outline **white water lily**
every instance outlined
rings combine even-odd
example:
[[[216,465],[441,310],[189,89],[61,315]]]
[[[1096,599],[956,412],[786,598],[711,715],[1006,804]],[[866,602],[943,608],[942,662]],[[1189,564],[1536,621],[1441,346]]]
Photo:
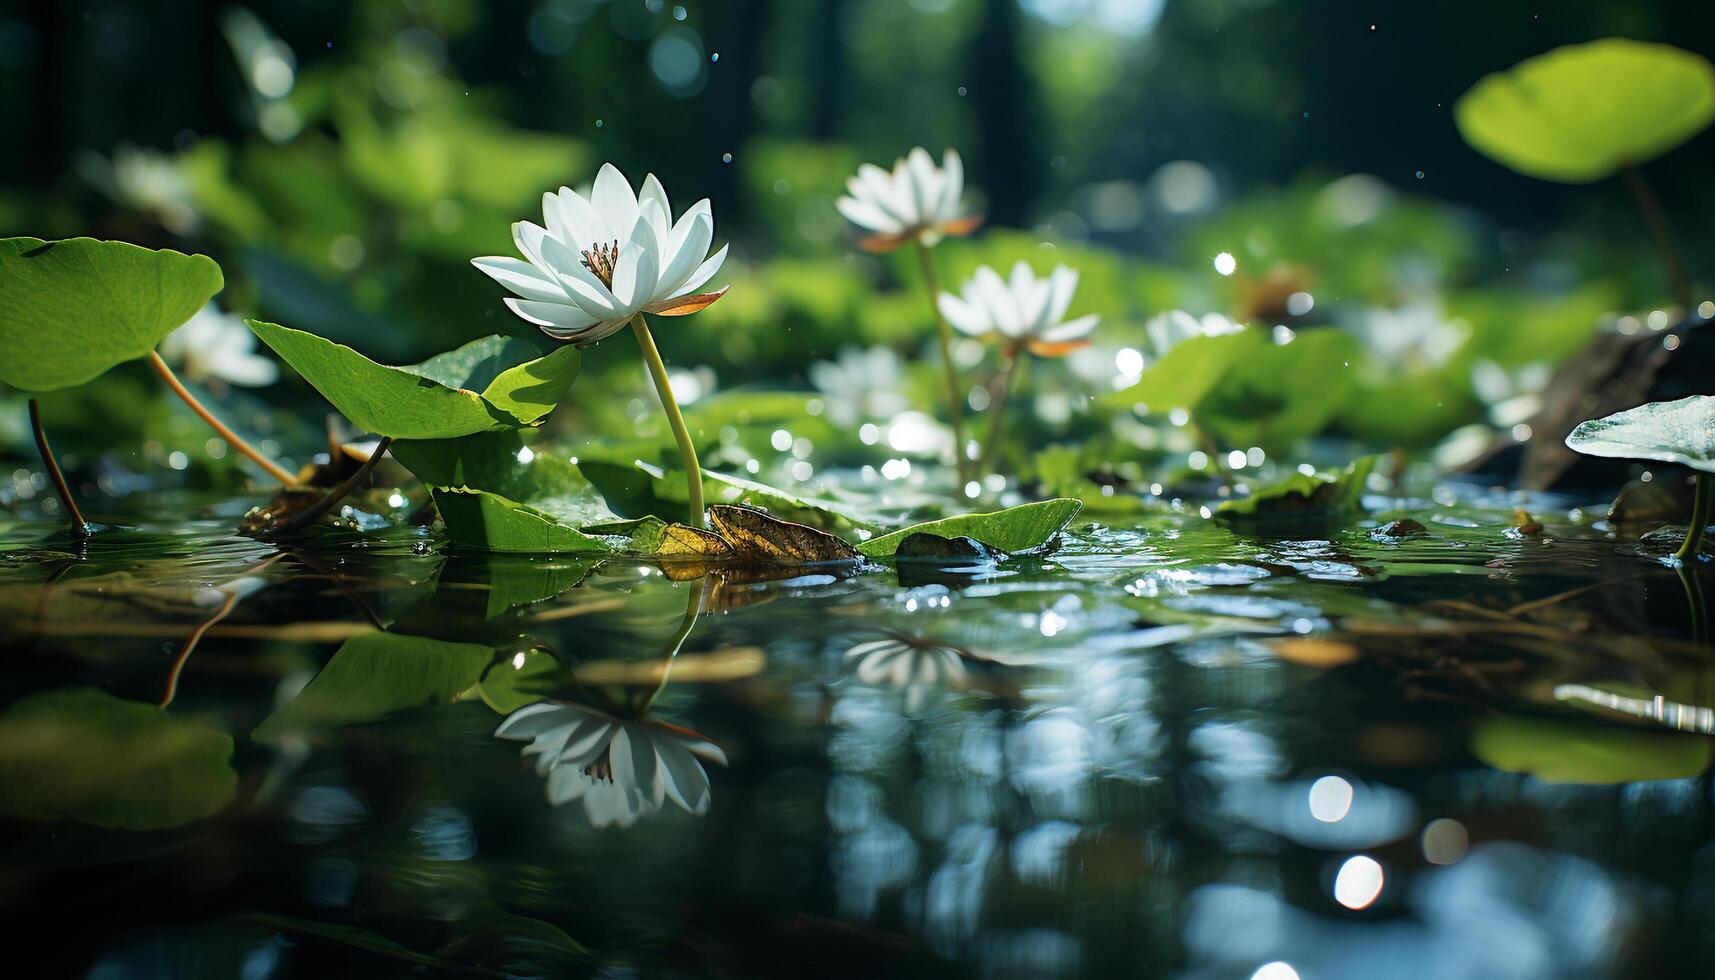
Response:
[[[1094,313],[1068,321],[1062,320],[1071,303],[1078,280],[1078,273],[1065,265],[1057,266],[1048,277],[1038,278],[1028,264],[1022,260],[1016,263],[1008,280],[988,266],[979,267],[958,296],[944,293],[938,299],[940,310],[950,324],[962,332],[977,337],[998,333],[1007,344],[1023,346],[1039,356],[1062,356],[1089,343],[1085,338],[1100,320]]]
[[[638,194],[616,167],[604,163],[587,198],[568,187],[543,195],[544,227],[525,220],[513,225],[514,242],[523,258],[481,257],[471,263],[515,294],[504,301],[512,311],[554,339],[587,347],[619,330],[639,313],[679,317],[703,309],[726,291],[697,292],[719,269],[727,253],[727,245],[708,255],[714,232],[709,200],[698,201],[673,223],[667,193],[653,174],[647,175]]]
[[[909,407],[909,401],[896,389],[904,373],[898,357],[890,348],[878,345],[867,349],[849,346],[842,348],[834,361],[814,361],[808,368],[809,379],[822,394],[827,418],[837,426],[848,427],[862,421],[890,419]]]
[[[964,171],[958,152],[948,149],[939,168],[925,149],[917,146],[905,157],[896,161],[891,172],[869,162],[860,166],[857,174],[846,181],[849,195],[840,197],[835,206],[849,220],[873,234],[861,243],[869,250],[886,251],[913,240],[932,246],[945,235],[967,235],[981,223],[979,217],[963,214]]]
[[[1152,317],[1145,325],[1145,332],[1149,340],[1149,355],[1152,360],[1158,360],[1184,341],[1197,337],[1210,336],[1221,336],[1241,332],[1245,327],[1217,313],[1209,313],[1200,318],[1179,310],[1171,310]]]
[[[244,387],[265,387],[278,381],[279,367],[275,361],[256,352],[257,339],[238,316],[221,311],[212,301],[185,323],[162,340],[159,350],[163,359],[179,368],[187,378],[200,382],[218,380]]]
[[[724,751],[711,740],[691,730],[650,719],[622,719],[588,707],[567,702],[542,701],[513,712],[495,731],[497,737],[530,741],[523,755],[536,757],[537,774],[546,777],[548,800],[556,806],[580,800],[592,825],[598,829],[610,826],[629,827],[646,814],[655,813],[668,798],[688,813],[704,815],[710,804],[710,781],[701,761],[728,764]]]
[[[1547,388],[1552,377],[1552,368],[1545,362],[1534,362],[1511,372],[1491,360],[1480,360],[1473,365],[1471,375],[1473,390],[1488,407],[1490,422],[1497,427],[1508,428],[1523,422],[1535,415],[1542,407],[1541,392]]]
[[[965,662],[966,654],[954,647],[914,638],[891,636],[885,639],[864,642],[851,647],[845,655],[848,663],[854,665],[858,679],[866,684],[891,686],[905,691],[907,712],[916,712],[921,708],[930,692],[939,688],[963,689],[969,680]]]
[[[1440,306],[1432,301],[1413,301],[1397,309],[1374,308],[1349,326],[1350,331],[1382,362],[1392,368],[1402,367],[1409,370],[1431,370],[1442,366],[1463,346],[1470,334],[1470,328],[1462,322],[1449,320]]]

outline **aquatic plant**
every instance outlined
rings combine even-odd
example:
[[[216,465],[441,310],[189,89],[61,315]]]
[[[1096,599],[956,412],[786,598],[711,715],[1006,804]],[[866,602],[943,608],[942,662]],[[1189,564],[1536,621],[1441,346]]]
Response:
[[[613,164],[602,165],[588,199],[568,187],[543,196],[544,227],[523,220],[513,226],[514,243],[528,262],[499,256],[473,259],[473,264],[514,293],[505,303],[521,318],[538,326],[548,337],[582,347],[596,343],[630,323],[679,448],[689,495],[689,523],[699,528],[704,524],[700,465],[644,314],[679,317],[701,310],[720,298],[726,291],[696,292],[718,271],[727,254],[728,245],[709,255],[713,234],[712,212],[707,198],[696,203],[674,222],[666,191],[652,173],[646,177],[639,195]]]
[[[1625,459],[1661,461],[1686,466],[1695,472],[1695,490],[1686,537],[1673,556],[1681,563],[1697,559],[1709,520],[1715,519],[1715,396],[1696,395],[1670,402],[1654,402],[1579,424],[1566,439],[1567,446],[1586,455]]]

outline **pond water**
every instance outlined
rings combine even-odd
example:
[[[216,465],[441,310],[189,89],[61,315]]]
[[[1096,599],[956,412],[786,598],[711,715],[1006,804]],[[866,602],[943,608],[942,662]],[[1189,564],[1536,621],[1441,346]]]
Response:
[[[30,976],[231,977],[491,975],[1382,978],[1694,976],[1715,971],[1715,811],[1707,737],[1711,725],[1709,647],[1697,643],[1704,585],[1659,561],[1672,544],[1615,531],[1594,501],[1505,495],[1449,484],[1418,500],[1375,500],[1362,526],[1242,534],[1170,506],[1118,520],[1087,512],[1052,553],[967,568],[908,562],[855,574],[817,569],[774,578],[738,570],[461,555],[428,530],[328,531],[286,550],[231,533],[245,502],[135,499],[136,513],[183,519],[106,530],[80,550],[44,523],[0,529],[5,670],[0,755],[5,834],[0,902]],[[559,728],[588,751],[539,775],[527,737]],[[1408,514],[1425,530],[1390,538],[1377,528]],[[1543,523],[1537,534],[1516,527],[1521,505]],[[75,942],[28,942],[77,924]]]

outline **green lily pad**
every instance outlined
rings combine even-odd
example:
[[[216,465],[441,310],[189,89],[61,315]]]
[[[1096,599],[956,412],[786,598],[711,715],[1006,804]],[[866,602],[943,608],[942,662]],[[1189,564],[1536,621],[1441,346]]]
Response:
[[[256,320],[246,320],[250,328],[355,424],[374,433],[405,439],[440,439],[537,424],[552,410],[574,381],[581,363],[576,349],[565,345],[542,357],[534,345],[519,339],[491,335],[416,365],[397,367],[378,364],[350,348],[306,332]]]
[[[858,551],[869,558],[893,557],[902,543],[914,534],[931,534],[946,538],[966,537],[1008,553],[1026,552],[1043,546],[1066,527],[1082,508],[1080,501],[1066,497],[1021,505],[990,513],[960,515],[915,525],[873,538],[858,545]]]
[[[438,509],[450,537],[459,545],[484,551],[541,554],[591,553],[606,554],[611,550],[605,543],[561,522],[552,515],[488,492],[462,487],[436,487],[433,492]]]
[[[1715,70],[1706,58],[1671,46],[1614,38],[1558,48],[1481,79],[1454,106],[1455,119],[1465,140],[1479,151],[1514,170],[1530,176],[1568,183],[1585,183],[1605,178],[1627,165],[1643,163],[1679,145],[1715,120]]]
[[[399,711],[449,703],[474,686],[494,658],[494,650],[486,646],[384,632],[362,633],[346,641],[310,683],[292,700],[262,722],[251,736],[263,743],[314,729],[373,721]]]
[[[70,819],[101,827],[147,830],[178,826],[215,814],[233,798],[238,780],[231,764],[233,738],[150,704],[120,699],[96,688],[68,688],[36,694],[16,702],[0,716],[0,784],[8,788],[0,797],[0,812],[9,817],[34,820]]]
[[[1577,452],[1600,457],[1659,461],[1683,465],[1702,472],[1715,473],[1715,396],[1696,395],[1674,401],[1650,403],[1579,424],[1566,438],[1566,445]]]
[[[639,461],[629,465],[599,460],[579,460],[578,469],[599,490],[615,515],[630,519],[654,516],[668,522],[682,520],[686,514],[687,496],[682,472],[670,471]],[[875,525],[833,501],[807,498],[743,478],[703,469],[705,501],[710,504],[720,503],[760,507],[775,517],[831,533],[849,536],[860,530],[872,530]]]
[[[1359,354],[1356,339],[1342,331],[1327,329],[1303,332],[1287,344],[1268,343],[1250,350],[1191,406],[1193,419],[1225,446],[1259,446],[1274,452],[1319,432],[1349,401],[1357,383],[1350,366]]]
[[[1175,408],[1194,409],[1221,381],[1232,369],[1270,344],[1269,335],[1263,330],[1247,329],[1235,333],[1193,337],[1178,344],[1145,371],[1137,383],[1123,390],[1102,396],[1101,401],[1112,408],[1123,409],[1139,404],[1146,405],[1151,413],[1161,414]]]
[[[1504,716],[1483,721],[1472,733],[1470,743],[1473,754],[1487,765],[1499,770],[1530,775],[1549,783],[1605,784],[1696,777],[1706,770],[1715,756],[1715,741],[1705,736],[1654,732],[1568,720]]]
[[[1366,483],[1381,457],[1367,456],[1354,461],[1339,475],[1332,477],[1294,473],[1278,483],[1254,491],[1246,497],[1223,502],[1214,512],[1217,519],[1244,521],[1263,521],[1330,520],[1359,512]]]
[[[0,381],[23,390],[48,391],[77,385],[99,376],[117,364],[147,355],[167,336],[205,306],[225,285],[220,267],[209,257],[86,238],[50,242],[28,237],[0,239],[0,345]]]

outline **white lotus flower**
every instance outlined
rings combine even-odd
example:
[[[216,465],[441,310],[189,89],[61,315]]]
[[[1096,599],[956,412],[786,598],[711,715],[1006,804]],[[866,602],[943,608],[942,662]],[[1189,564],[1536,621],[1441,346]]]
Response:
[[[1198,318],[1180,310],[1171,310],[1152,317],[1145,325],[1145,332],[1149,339],[1149,353],[1152,359],[1158,360],[1183,341],[1202,336],[1221,336],[1241,332],[1245,327],[1217,313],[1210,313]]]
[[[854,665],[858,679],[866,684],[891,686],[905,691],[907,712],[918,712],[931,691],[943,687],[960,690],[967,685],[968,673],[965,663],[966,654],[954,647],[901,636],[891,636],[885,639],[864,642],[851,647],[845,655],[847,662]]]
[[[547,797],[555,806],[581,800],[591,824],[598,829],[610,826],[629,827],[646,814],[655,813],[668,798],[687,812],[698,815],[706,813],[710,803],[710,782],[701,760],[727,765],[726,754],[716,743],[691,730],[649,719],[625,720],[588,707],[567,702],[543,701],[522,708],[508,717],[495,732],[497,737],[530,741],[523,755],[537,756],[536,770],[547,779]]]
[[[964,286],[962,297],[943,293],[938,299],[940,310],[950,324],[966,334],[978,337],[997,332],[1010,344],[1021,345],[1040,356],[1062,356],[1090,342],[1084,338],[1096,325],[1099,318],[1093,314],[1062,322],[1077,286],[1078,274],[1067,266],[1057,266],[1047,278],[1038,278],[1026,262],[1016,262],[1008,281],[988,266],[981,266]]]
[[[1537,362],[1526,365],[1515,371],[1509,371],[1492,360],[1480,360],[1473,365],[1471,379],[1474,392],[1488,406],[1491,423],[1498,427],[1509,428],[1534,416],[1542,407],[1541,392],[1547,388],[1552,377],[1552,368],[1547,363]]]
[[[834,361],[814,361],[808,368],[809,379],[823,395],[827,417],[838,426],[847,427],[866,420],[890,419],[909,407],[909,401],[896,389],[902,377],[902,367],[895,351],[879,345],[866,349],[849,346],[841,349]]]
[[[708,256],[713,234],[712,213],[708,199],[696,202],[674,224],[665,190],[653,174],[647,175],[639,195],[614,165],[603,164],[588,199],[567,187],[543,196],[545,228],[525,220],[513,225],[513,239],[524,260],[506,257],[474,258],[471,263],[515,294],[504,301],[513,312],[555,339],[587,347],[621,329],[638,313],[677,316],[696,312],[718,299],[725,291],[696,292],[718,271],[727,253],[727,246]]]
[[[159,351],[163,359],[180,369],[186,377],[201,383],[215,378],[238,386],[261,387],[273,384],[279,377],[279,365],[269,357],[256,353],[257,339],[238,316],[222,312],[215,303],[211,302],[162,340]]]
[[[1363,318],[1350,325],[1351,332],[1385,365],[1416,370],[1430,370],[1443,365],[1465,344],[1471,329],[1462,322],[1449,320],[1436,302],[1415,301],[1396,309],[1378,308],[1370,309]]]
[[[891,172],[867,162],[846,182],[850,195],[840,197],[835,204],[842,215],[873,234],[860,242],[868,250],[884,252],[914,239],[931,246],[945,235],[967,235],[981,223],[979,217],[962,213],[964,178],[962,162],[956,151],[948,149],[939,168],[925,149],[919,146],[896,162]]]

